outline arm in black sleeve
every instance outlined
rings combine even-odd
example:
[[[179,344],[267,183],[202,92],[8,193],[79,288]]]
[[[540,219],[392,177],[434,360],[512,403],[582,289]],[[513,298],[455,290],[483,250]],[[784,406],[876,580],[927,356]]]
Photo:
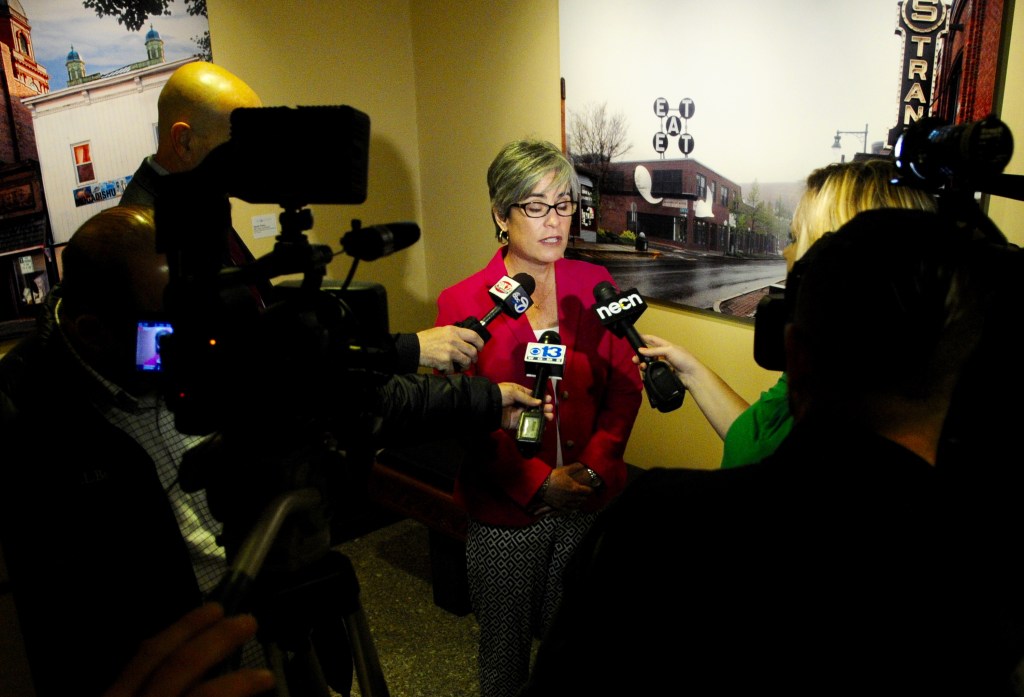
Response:
[[[418,370],[420,355],[420,345],[418,336],[414,333],[398,333],[392,335],[397,355],[396,373],[414,373]]]
[[[451,434],[453,426],[462,432],[488,433],[500,427],[502,410],[501,392],[496,384],[483,377],[461,375],[443,376],[431,374],[394,375],[374,392],[372,411],[383,419],[382,435],[386,438],[401,434],[402,440],[440,434]]]

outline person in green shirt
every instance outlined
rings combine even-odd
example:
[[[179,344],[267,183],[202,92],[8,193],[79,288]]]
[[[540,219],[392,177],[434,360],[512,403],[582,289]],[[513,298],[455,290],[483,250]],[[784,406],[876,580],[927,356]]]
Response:
[[[750,404],[723,379],[688,350],[651,334],[642,334],[647,347],[638,349],[644,355],[664,359],[670,363],[704,415],[723,441],[722,469],[756,462],[771,454],[790,432],[794,421],[789,409],[787,376],[783,372],[777,383]],[[882,208],[901,208],[934,211],[937,203],[931,193],[903,184],[892,184],[898,173],[892,159],[879,157],[832,164],[815,170],[806,179],[806,189],[798,204],[793,217],[790,242],[783,252],[789,272],[797,260],[825,233],[839,228],[861,211]]]

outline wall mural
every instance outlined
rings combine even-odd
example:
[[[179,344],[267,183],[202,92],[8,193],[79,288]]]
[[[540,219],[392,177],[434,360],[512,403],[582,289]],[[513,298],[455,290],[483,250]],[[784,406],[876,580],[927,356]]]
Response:
[[[204,0],[153,0],[147,3],[86,0],[13,0],[0,4],[0,53],[7,78],[0,83],[8,127],[0,131],[0,285],[10,292],[0,294],[0,338],[17,337],[31,325],[43,297],[60,275],[60,246],[85,217],[114,204],[141,158],[153,151],[156,142],[151,133],[156,116],[137,119],[143,136],[134,142],[125,137],[127,124],[112,116],[91,119],[86,113],[91,104],[110,104],[109,84],[155,69],[158,63],[178,61],[197,54],[209,54],[209,37]],[[41,123],[36,119],[44,109],[41,100],[61,99],[65,100],[50,112],[65,111],[65,124]],[[136,153],[125,143],[142,143]],[[127,158],[123,167],[117,158]],[[98,16],[96,6],[106,13]]]
[[[634,287],[646,298],[750,320],[758,302],[773,284],[784,283],[786,268],[780,252],[787,243],[792,215],[810,172],[827,164],[890,149],[905,123],[924,115],[934,73],[934,50],[945,34],[948,7],[939,0],[789,0],[773,2],[707,3],[694,0],[645,0],[625,4],[608,0],[559,0],[566,147],[584,179],[580,218],[567,254],[606,265],[622,291]]]

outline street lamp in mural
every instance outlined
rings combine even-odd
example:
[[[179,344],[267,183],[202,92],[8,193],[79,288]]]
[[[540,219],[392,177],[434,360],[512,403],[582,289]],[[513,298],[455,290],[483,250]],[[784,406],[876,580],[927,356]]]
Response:
[[[863,131],[845,131],[837,130],[832,147],[835,150],[839,151],[841,148],[841,135],[855,135],[862,139],[862,152],[867,154],[868,144],[868,126],[866,123]]]

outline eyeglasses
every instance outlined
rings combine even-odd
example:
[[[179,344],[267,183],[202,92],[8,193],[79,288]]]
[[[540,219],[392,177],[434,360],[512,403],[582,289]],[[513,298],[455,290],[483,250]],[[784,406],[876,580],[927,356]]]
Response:
[[[572,200],[567,200],[552,204],[548,204],[538,201],[532,201],[525,203],[520,203],[512,204],[512,207],[518,207],[527,217],[534,218],[545,218],[553,208],[557,215],[563,217],[570,217],[577,211],[577,202]]]

